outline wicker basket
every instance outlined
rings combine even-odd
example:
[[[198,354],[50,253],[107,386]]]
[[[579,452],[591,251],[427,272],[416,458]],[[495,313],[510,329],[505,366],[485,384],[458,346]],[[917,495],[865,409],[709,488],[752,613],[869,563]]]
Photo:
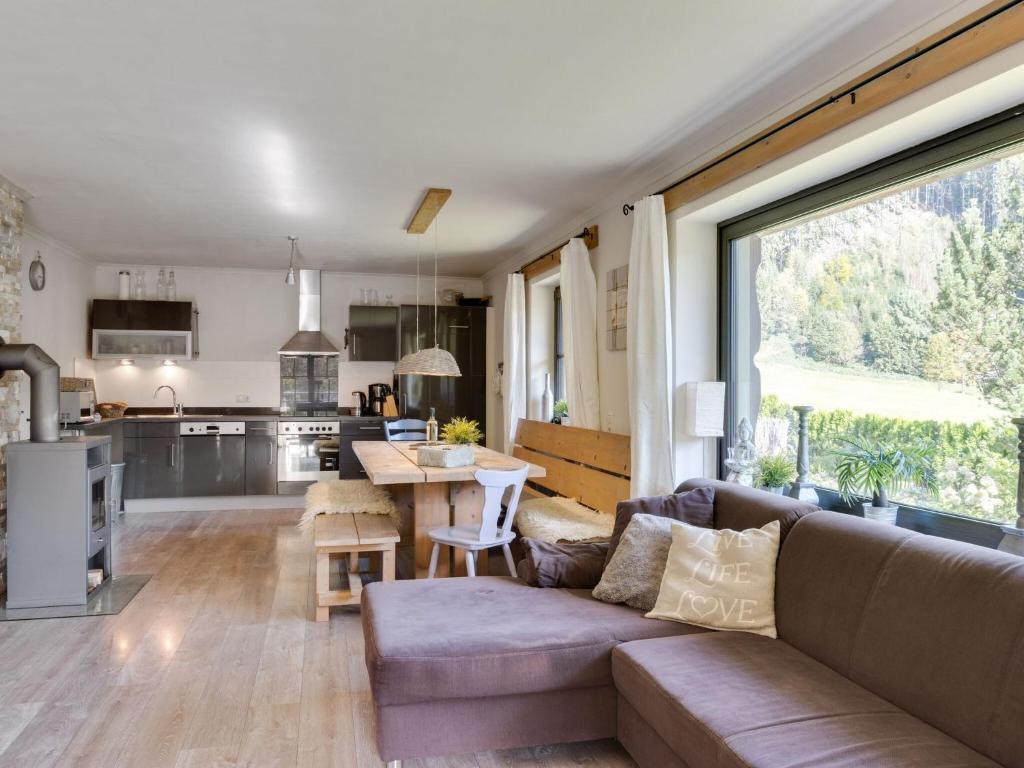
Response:
[[[100,403],[96,405],[96,411],[104,418],[118,418],[124,416],[129,403],[119,401],[117,402],[110,402]]]

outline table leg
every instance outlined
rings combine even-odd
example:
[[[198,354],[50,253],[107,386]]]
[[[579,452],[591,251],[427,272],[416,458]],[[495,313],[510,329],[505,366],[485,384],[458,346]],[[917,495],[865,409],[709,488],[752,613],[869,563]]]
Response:
[[[432,543],[427,533],[430,528],[446,526],[450,524],[449,490],[447,482],[414,484],[413,488],[415,516],[415,554],[416,578],[426,578],[432,549]],[[442,557],[438,565],[437,577],[449,576],[448,560]]]
[[[321,605],[320,595],[325,594],[330,591],[330,553],[318,550],[315,555],[316,567],[316,582],[315,587],[317,599],[316,602],[316,622],[328,621],[329,617],[329,607]]]
[[[483,487],[474,481],[451,483],[454,509],[454,525],[480,526],[484,502],[484,496]],[[488,550],[480,550],[476,556],[476,573],[480,575],[488,575]],[[463,576],[468,575],[465,560],[458,556],[455,560],[455,575]]]

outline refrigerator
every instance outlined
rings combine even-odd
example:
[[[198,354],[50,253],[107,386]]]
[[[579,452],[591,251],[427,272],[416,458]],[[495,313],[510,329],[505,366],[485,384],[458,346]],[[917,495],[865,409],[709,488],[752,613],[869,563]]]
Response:
[[[463,416],[477,421],[486,435],[486,307],[442,306],[437,309],[437,344],[452,354],[462,373],[461,377],[442,377],[403,375],[395,377],[399,414],[404,418],[428,419],[430,407],[434,408],[438,423],[441,427],[454,416]],[[399,338],[400,354],[404,355],[416,350],[416,305],[401,305],[399,316]],[[419,349],[425,349],[434,346],[434,306],[419,306]]]

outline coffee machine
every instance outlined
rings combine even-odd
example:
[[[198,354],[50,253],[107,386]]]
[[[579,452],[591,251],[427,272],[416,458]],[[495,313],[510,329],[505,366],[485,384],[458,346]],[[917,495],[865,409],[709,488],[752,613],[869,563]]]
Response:
[[[375,383],[369,385],[368,389],[369,395],[369,410],[371,415],[380,416],[384,415],[384,408],[386,399],[393,391],[390,385],[383,383]]]

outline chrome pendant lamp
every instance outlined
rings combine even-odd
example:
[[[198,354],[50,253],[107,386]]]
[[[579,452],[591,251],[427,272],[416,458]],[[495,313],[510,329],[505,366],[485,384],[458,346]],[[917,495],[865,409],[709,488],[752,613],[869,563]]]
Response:
[[[434,232],[434,347],[422,350],[419,349],[419,282],[420,268],[419,248],[417,252],[417,290],[416,311],[417,323],[416,334],[417,350],[402,357],[395,368],[395,375],[414,375],[460,377],[461,372],[457,362],[449,352],[439,347],[437,335],[438,296],[437,287],[438,263],[438,222],[436,218],[433,224]]]

